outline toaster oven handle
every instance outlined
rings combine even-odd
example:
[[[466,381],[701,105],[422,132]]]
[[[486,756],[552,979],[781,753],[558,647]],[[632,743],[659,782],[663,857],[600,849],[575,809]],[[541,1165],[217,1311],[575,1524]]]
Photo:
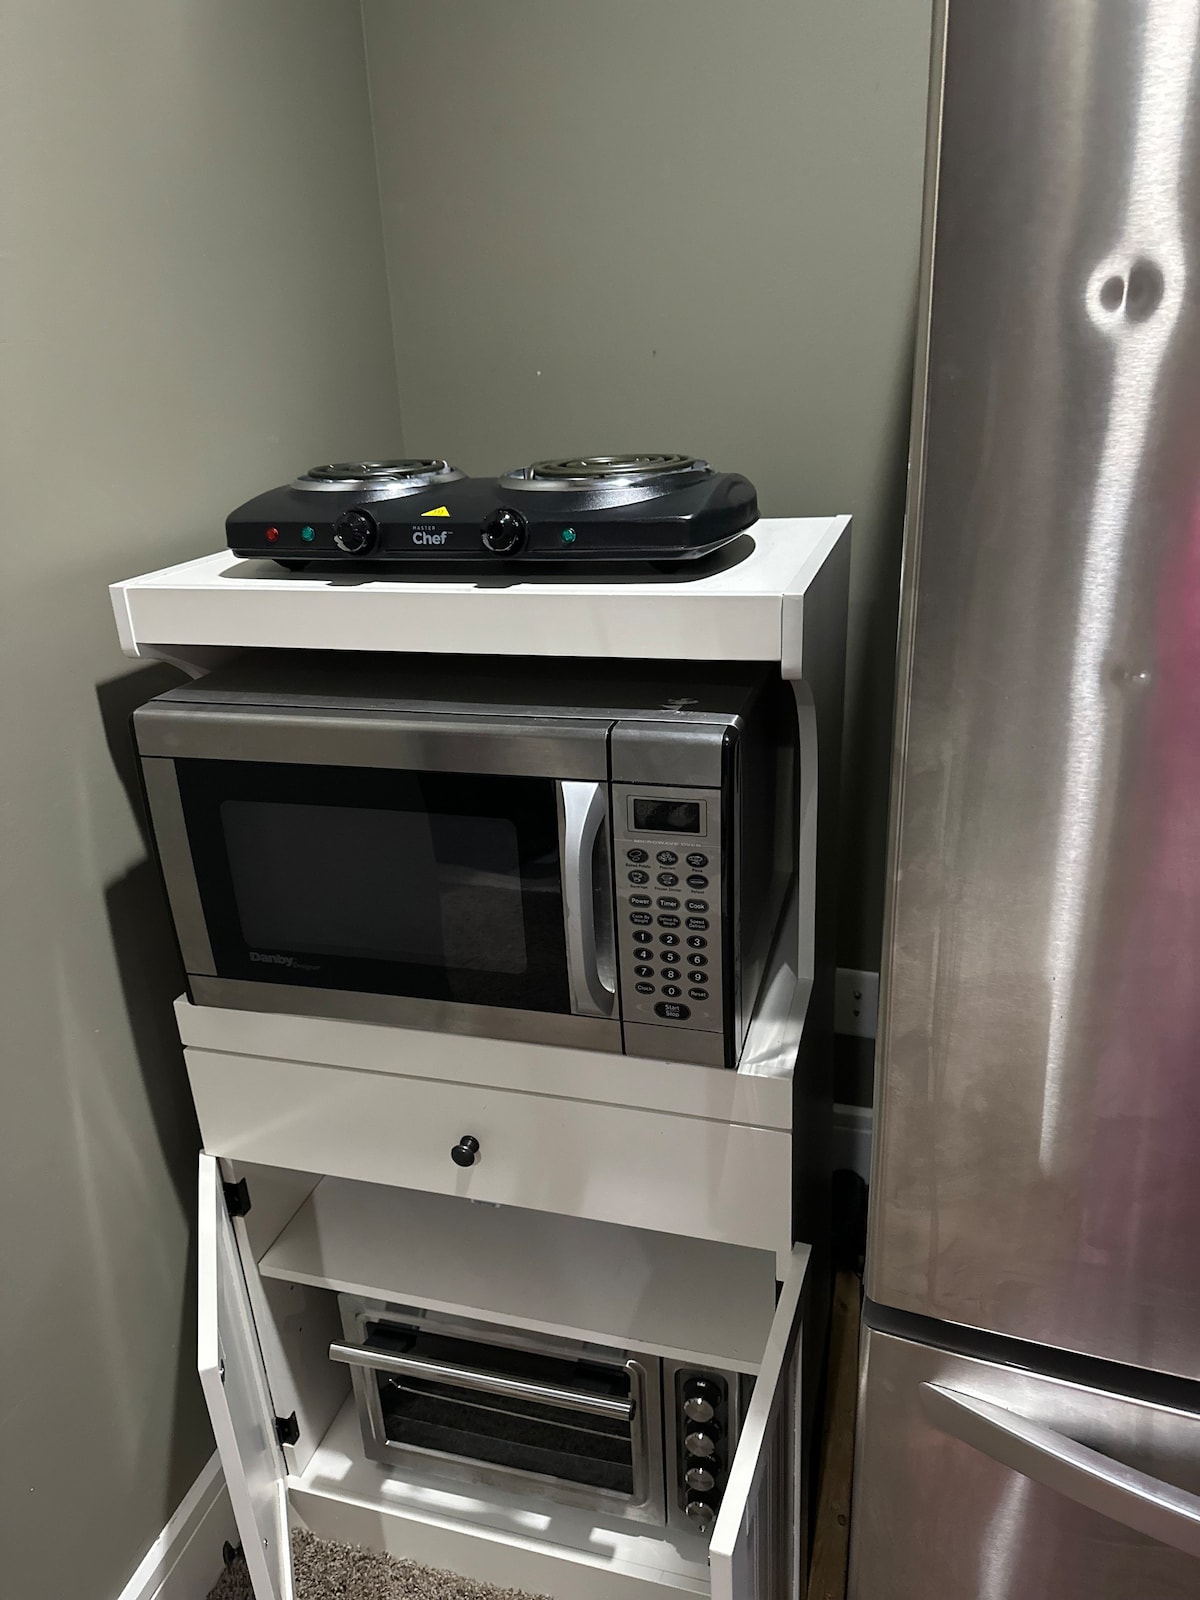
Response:
[[[627,1424],[632,1423],[638,1408],[634,1400],[621,1400],[570,1389],[507,1377],[481,1370],[394,1352],[367,1343],[359,1345],[334,1342],[329,1347],[330,1359],[350,1365],[414,1377],[496,1396],[533,1401],[545,1405],[607,1418]]]
[[[616,992],[605,981],[600,967],[597,937],[593,865],[597,840],[607,821],[607,785],[599,782],[559,780],[559,813],[565,936],[572,1012],[577,1015],[611,1016]]]

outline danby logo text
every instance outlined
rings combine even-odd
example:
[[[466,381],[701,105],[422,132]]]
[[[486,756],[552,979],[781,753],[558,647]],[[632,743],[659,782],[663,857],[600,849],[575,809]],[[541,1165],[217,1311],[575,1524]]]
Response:
[[[448,535],[447,531],[432,532],[419,528],[412,533],[412,541],[414,545],[431,546],[443,546],[447,541]]]
[[[248,951],[249,958],[252,962],[273,964],[282,966],[291,967],[296,965],[295,958],[284,954],[273,954]]]

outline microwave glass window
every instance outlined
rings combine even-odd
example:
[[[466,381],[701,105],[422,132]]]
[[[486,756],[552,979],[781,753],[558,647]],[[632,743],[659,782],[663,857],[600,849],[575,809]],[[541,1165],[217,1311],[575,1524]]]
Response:
[[[509,819],[341,806],[235,800],[221,805],[222,824],[241,932],[248,948],[259,953],[300,950],[319,955],[374,959],[517,975],[527,970],[517,830]]]
[[[634,828],[638,831],[660,834],[699,834],[703,831],[701,802],[634,797],[632,804]]]
[[[174,764],[216,977],[321,990],[373,993],[472,1005],[566,1013],[570,1011],[556,785],[551,779],[509,775],[179,759]]]

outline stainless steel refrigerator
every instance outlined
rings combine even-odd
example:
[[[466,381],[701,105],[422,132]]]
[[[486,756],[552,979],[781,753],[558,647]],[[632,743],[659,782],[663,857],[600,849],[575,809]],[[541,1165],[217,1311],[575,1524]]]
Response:
[[[888,913],[852,1535],[852,1600],[1161,1600],[1200,1596],[1200,0],[951,0],[936,18],[925,255],[902,606]]]

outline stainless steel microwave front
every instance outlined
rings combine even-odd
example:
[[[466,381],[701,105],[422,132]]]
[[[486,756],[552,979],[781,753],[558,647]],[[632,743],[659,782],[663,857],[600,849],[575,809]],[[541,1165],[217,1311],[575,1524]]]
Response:
[[[497,662],[488,706],[474,675],[468,704],[455,708],[457,688],[413,673],[401,684],[283,663],[222,673],[171,692],[135,712],[134,723],[154,832],[193,999],[199,1004],[356,1020],[725,1066],[735,1064],[743,1029],[740,964],[745,755],[775,723],[760,672],[686,684],[703,698],[695,700],[626,670],[607,679],[554,680],[550,706]],[[768,921],[767,899],[755,894],[753,912]]]

